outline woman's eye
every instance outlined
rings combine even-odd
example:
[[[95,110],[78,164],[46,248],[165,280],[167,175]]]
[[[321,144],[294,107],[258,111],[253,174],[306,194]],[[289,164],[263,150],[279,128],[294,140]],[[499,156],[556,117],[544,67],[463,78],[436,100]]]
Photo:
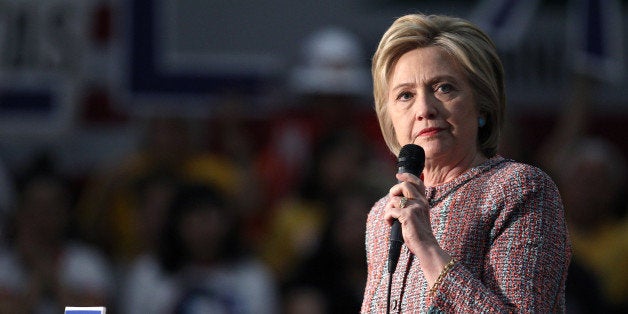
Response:
[[[444,83],[446,84],[441,84],[437,86],[436,91],[442,93],[446,94],[452,92],[454,89],[452,85],[450,84]]]
[[[413,98],[413,94],[410,92],[403,92],[398,95],[397,100],[402,100],[400,101],[409,100]]]

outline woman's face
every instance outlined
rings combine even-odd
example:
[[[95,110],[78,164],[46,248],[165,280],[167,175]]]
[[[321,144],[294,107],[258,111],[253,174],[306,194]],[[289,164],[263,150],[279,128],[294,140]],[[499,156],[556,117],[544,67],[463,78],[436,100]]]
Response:
[[[476,108],[473,90],[454,59],[439,47],[426,47],[412,50],[402,55],[394,67],[389,82],[387,105],[388,112],[394,126],[396,138],[401,146],[410,143],[416,144],[424,148],[427,160],[446,162],[454,162],[466,156],[473,155],[478,152],[477,141],[478,119],[479,115]]]

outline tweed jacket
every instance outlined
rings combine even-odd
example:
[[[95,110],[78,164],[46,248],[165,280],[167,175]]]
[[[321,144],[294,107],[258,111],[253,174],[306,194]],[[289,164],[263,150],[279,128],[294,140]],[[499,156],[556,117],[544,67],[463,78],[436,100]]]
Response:
[[[398,265],[393,275],[391,299],[391,313],[496,313],[523,312],[552,313],[565,311],[565,282],[571,253],[562,203],[556,185],[544,172],[535,167],[496,156],[445,184],[425,188],[430,207],[430,217],[434,235],[442,248],[458,261],[445,277],[433,297],[428,297],[429,288],[420,268],[420,262],[403,244]],[[367,218],[366,247],[368,274],[361,313],[385,313],[388,283],[387,260],[390,228],[383,218],[387,196],[375,203]]]

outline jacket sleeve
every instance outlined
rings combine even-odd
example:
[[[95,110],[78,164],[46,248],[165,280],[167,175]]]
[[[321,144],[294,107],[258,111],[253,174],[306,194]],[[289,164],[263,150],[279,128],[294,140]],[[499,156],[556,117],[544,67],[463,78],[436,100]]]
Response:
[[[438,290],[430,301],[430,312],[461,313],[479,312],[484,313],[552,313],[565,311],[565,282],[571,253],[567,233],[563,207],[556,186],[546,174],[535,168],[530,167],[512,176],[505,187],[503,204],[491,231],[491,243],[481,279],[473,275],[466,269],[464,263],[457,263],[444,278]]]
[[[381,301],[377,298],[376,293],[378,284],[382,279],[383,269],[387,255],[388,233],[384,230],[377,227],[378,221],[383,214],[384,207],[388,198],[383,198],[376,202],[368,216],[367,221],[367,233],[365,238],[367,267],[368,271],[363,300],[361,309],[361,313],[372,313]]]

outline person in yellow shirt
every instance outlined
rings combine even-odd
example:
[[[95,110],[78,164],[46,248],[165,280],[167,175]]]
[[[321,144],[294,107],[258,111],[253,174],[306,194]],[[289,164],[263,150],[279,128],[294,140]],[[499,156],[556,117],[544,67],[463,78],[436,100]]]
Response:
[[[566,211],[572,246],[574,262],[591,271],[598,280],[601,287],[601,293],[611,307],[619,309],[628,309],[628,221],[625,216],[627,207],[623,199],[626,183],[626,162],[618,149],[609,141],[599,138],[583,138],[576,143],[558,168],[557,177]]]
[[[235,193],[238,177],[238,167],[224,156],[196,149],[192,146],[187,122],[183,119],[162,117],[149,120],[144,141],[136,151],[110,165],[104,165],[90,177],[82,194],[79,199],[77,213],[82,235],[90,241],[104,248],[118,262],[128,261],[144,248],[137,230],[138,216],[136,209],[140,206],[140,192],[142,183],[151,177],[169,178],[175,184],[179,182],[206,182],[218,187],[222,193],[229,195]],[[232,198],[236,201],[240,198]]]

